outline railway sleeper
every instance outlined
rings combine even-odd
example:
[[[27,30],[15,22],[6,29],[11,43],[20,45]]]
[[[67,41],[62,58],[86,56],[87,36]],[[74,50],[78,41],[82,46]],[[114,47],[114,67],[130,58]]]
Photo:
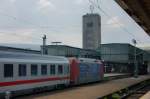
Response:
[[[132,94],[136,93],[137,91],[138,93],[138,89],[139,90],[149,85],[150,85],[150,78],[149,80],[143,81],[139,83],[128,87],[115,92],[99,98],[97,99],[125,99]],[[141,92],[141,93],[145,93],[143,92],[145,91]]]

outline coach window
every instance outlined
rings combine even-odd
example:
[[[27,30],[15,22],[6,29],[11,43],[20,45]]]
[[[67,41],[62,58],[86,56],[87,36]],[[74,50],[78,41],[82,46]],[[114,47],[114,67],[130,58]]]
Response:
[[[13,64],[4,64],[4,77],[13,77]]]
[[[47,75],[47,65],[41,65],[41,75]]]
[[[50,68],[50,73],[51,75],[55,75],[55,65],[51,65]]]
[[[31,76],[36,76],[38,73],[38,69],[37,64],[31,64]]]
[[[63,66],[62,65],[58,65],[58,74],[63,74]]]
[[[26,71],[27,73],[26,68],[26,64],[19,64],[19,76],[26,76]]]

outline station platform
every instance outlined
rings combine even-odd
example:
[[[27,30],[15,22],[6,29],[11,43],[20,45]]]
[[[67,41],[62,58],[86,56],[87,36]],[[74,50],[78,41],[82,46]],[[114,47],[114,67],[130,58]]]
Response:
[[[150,91],[148,92],[143,96],[139,99],[150,99]]]
[[[104,77],[110,77],[119,76],[128,75],[130,74],[124,73],[106,73],[105,72]]]
[[[115,80],[111,80],[104,83],[103,82],[99,83],[92,84],[88,85],[82,86],[66,89],[61,91],[49,92],[44,93],[35,95],[33,95],[26,97],[16,98],[19,99],[96,99],[107,95],[115,92],[125,88],[136,84],[146,80],[150,79],[150,75],[145,75],[147,76],[140,76],[137,78],[130,77],[128,78],[119,79]]]

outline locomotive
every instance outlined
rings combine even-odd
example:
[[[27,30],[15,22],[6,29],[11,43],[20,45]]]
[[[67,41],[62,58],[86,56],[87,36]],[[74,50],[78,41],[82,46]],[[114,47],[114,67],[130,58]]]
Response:
[[[104,68],[102,63],[100,60],[85,58],[67,58],[59,56],[40,55],[34,54],[17,53],[0,51],[0,98],[3,98],[8,92],[12,95],[10,96],[22,95],[35,92],[39,92],[49,90],[55,89],[61,86],[67,87],[68,86],[73,85],[77,85],[94,82],[100,81],[103,79],[104,71],[103,73],[103,68]]]

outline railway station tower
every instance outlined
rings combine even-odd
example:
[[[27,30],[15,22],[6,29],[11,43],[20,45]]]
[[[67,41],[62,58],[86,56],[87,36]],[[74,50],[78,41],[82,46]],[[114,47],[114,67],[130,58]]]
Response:
[[[99,14],[94,13],[90,13],[90,14],[83,15],[83,28],[82,26],[83,30],[83,48],[86,49],[90,49],[94,50],[98,48],[99,46],[100,48],[101,40],[101,18]]]

